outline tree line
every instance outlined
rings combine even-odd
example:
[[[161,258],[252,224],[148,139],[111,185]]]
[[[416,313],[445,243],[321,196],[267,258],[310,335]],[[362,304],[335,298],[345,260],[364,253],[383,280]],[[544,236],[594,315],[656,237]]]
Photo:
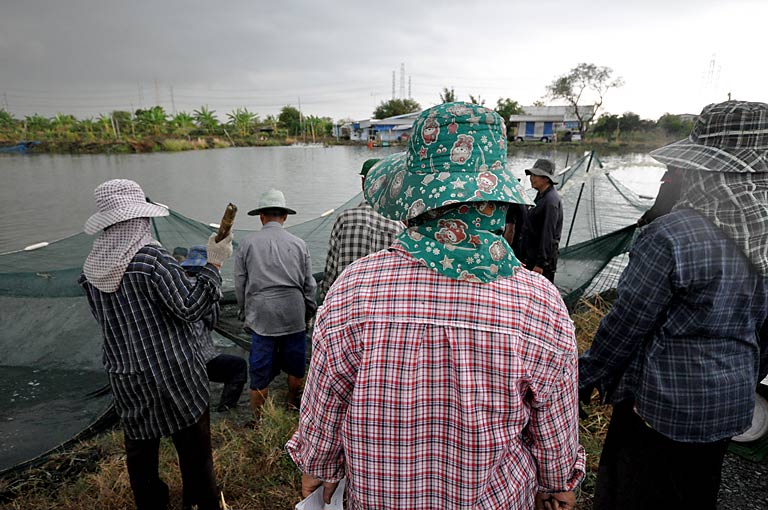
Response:
[[[225,114],[226,121],[220,121],[215,111],[203,106],[193,111],[169,114],[160,105],[134,111],[116,111],[96,117],[77,119],[72,115],[60,113],[50,118],[35,114],[18,120],[7,111],[0,109],[0,136],[9,141],[26,139],[84,142],[107,141],[153,137],[176,137],[189,140],[193,137],[207,136],[246,139],[256,136],[260,139],[298,137],[306,139],[322,139],[332,135],[334,122],[330,117],[305,116],[295,107],[286,104],[277,116],[269,115],[263,119],[243,106]],[[589,131],[591,136],[617,140],[622,134],[660,132],[670,136],[683,136],[689,132],[691,123],[676,115],[666,114],[656,121],[641,118],[633,112],[627,112],[620,116],[611,114],[598,115],[608,91],[623,85],[622,78],[614,78],[612,68],[582,62],[566,73],[558,76],[547,86],[543,99],[560,100],[572,107],[578,122],[578,131],[584,136]],[[373,112],[373,118],[380,119],[421,111],[421,104],[410,98],[394,98],[380,102]],[[510,137],[514,136],[516,126],[509,122],[510,115],[525,113],[520,103],[510,98],[499,98],[494,108],[506,121]],[[454,88],[443,87],[439,95],[441,103],[458,101]],[[485,99],[469,94],[468,102],[485,105]],[[535,101],[534,106],[544,106],[544,101]]]
[[[192,137],[207,136],[237,137],[242,138],[253,136],[297,137],[306,134],[319,138],[331,136],[333,121],[330,117],[305,116],[296,108],[288,105],[283,107],[277,116],[269,115],[263,119],[246,108],[238,108],[226,114],[226,121],[220,121],[215,111],[203,106],[191,112],[168,113],[160,105],[144,109],[138,109],[133,112],[119,110],[93,117],[78,119],[72,115],[59,113],[52,117],[35,114],[18,119],[4,109],[0,109],[0,133],[10,139],[78,141],[90,142],[120,140],[131,138],[172,136],[187,139]]]

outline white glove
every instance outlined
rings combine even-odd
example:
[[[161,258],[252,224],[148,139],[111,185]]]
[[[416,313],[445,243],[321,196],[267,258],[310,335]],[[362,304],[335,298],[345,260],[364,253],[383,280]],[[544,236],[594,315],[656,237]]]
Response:
[[[212,264],[216,265],[220,267],[233,253],[233,237],[231,233],[224,239],[218,243],[215,242],[216,232],[209,237],[207,244],[207,261]]]

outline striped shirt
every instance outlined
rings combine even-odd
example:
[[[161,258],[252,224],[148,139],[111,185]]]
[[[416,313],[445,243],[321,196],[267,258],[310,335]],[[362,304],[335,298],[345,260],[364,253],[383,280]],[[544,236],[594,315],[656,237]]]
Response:
[[[331,232],[323,280],[320,286],[318,302],[322,302],[331,286],[345,268],[354,261],[371,253],[387,248],[404,228],[402,223],[384,217],[375,211],[367,202],[363,201],[356,207],[345,210],[337,217]]]
[[[206,368],[195,338],[194,322],[200,320],[221,297],[219,272],[211,265],[203,267],[195,283],[185,278],[183,270],[163,248],[156,245],[146,245],[137,252],[128,266],[117,291],[113,293],[102,292],[90,284],[83,274],[78,281],[85,291],[92,313],[101,326],[103,337],[103,361],[125,432],[131,439],[149,439],[169,435],[195,423],[207,408],[209,396]]]
[[[590,348],[580,359],[580,385],[584,388],[596,386],[607,392],[614,403],[634,398],[636,412],[655,430],[676,441],[702,443],[733,437],[749,428],[754,408],[755,390],[759,376],[764,376],[768,359],[768,337],[760,338],[757,331],[765,326],[768,309],[768,286],[766,280],[757,273],[737,245],[707,219],[691,209],[681,209],[656,219],[642,230],[631,251],[629,264],[620,279],[614,304],[601,323]]]
[[[350,509],[459,509],[532,509],[536,492],[573,490],[584,476],[584,453],[578,442],[577,389],[577,358],[573,324],[555,287],[540,276],[521,268],[514,276],[483,285],[455,280],[426,268],[396,244],[351,264],[333,286],[318,314],[313,337],[313,353],[297,431],[285,448],[302,471],[331,482],[346,476]]]

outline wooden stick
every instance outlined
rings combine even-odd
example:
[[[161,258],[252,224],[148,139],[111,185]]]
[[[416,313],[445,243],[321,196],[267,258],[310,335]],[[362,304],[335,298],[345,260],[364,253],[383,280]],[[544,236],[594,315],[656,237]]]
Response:
[[[221,241],[228,236],[233,226],[235,217],[237,212],[237,208],[233,203],[229,203],[222,218],[215,240],[217,243]]]

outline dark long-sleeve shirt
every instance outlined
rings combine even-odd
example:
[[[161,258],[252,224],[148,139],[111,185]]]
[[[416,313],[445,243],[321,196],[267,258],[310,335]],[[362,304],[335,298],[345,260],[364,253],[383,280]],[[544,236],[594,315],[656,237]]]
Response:
[[[532,269],[537,266],[547,270],[556,271],[559,243],[560,242],[563,222],[563,212],[561,200],[553,185],[542,192],[538,193],[534,200],[535,206],[528,211],[525,243],[523,261],[527,268]]]
[[[91,285],[83,273],[78,282],[84,289],[92,312],[101,327],[104,339],[103,360],[126,435],[134,439],[149,439],[172,434],[195,423],[207,408],[209,395],[205,364],[195,339],[194,323],[202,318],[221,297],[219,272],[211,264],[203,267],[196,282],[187,279],[182,269],[163,248],[155,245],[146,245],[138,251],[129,264],[116,293],[105,293]]]
[[[766,320],[768,313],[768,282],[755,271],[737,245],[709,221],[693,210],[683,209],[658,218],[641,232],[630,254],[630,261],[619,282],[616,301],[608,315],[602,320],[591,347],[581,358],[579,364],[579,384],[581,388],[596,386],[608,391],[612,403],[634,398],[636,411],[653,429],[674,440],[685,442],[710,442],[740,434],[750,426],[754,405],[755,386],[768,369],[768,344]]]

